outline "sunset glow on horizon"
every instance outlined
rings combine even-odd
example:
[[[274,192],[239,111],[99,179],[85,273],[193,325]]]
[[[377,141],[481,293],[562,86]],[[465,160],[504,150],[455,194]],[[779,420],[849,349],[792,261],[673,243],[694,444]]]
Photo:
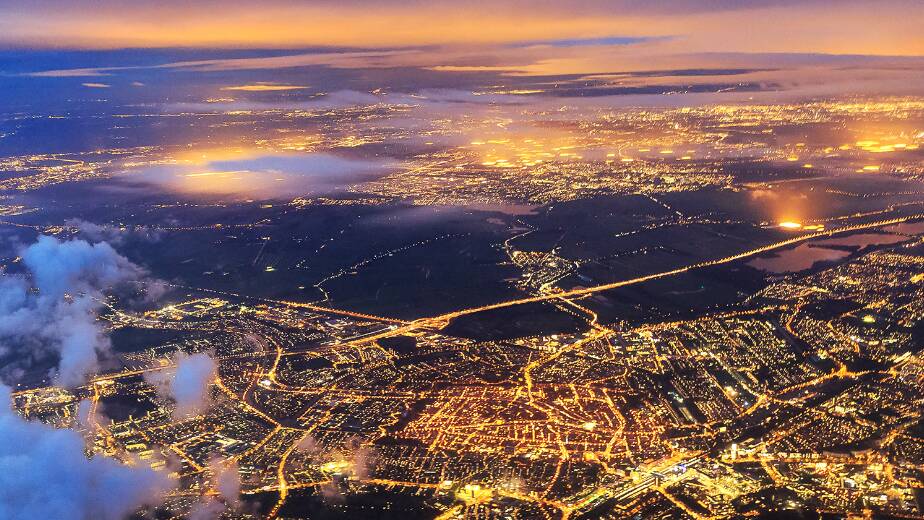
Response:
[[[485,2],[335,2],[305,3],[277,0],[261,4],[259,10],[244,2],[141,2],[118,5],[106,0],[92,13],[63,0],[45,0],[38,2],[0,5],[0,40],[18,46],[96,48],[193,46],[208,47],[292,48],[313,46],[373,48],[439,45],[562,44],[568,48],[585,40],[601,45],[620,39],[636,39],[642,52],[671,53],[724,52],[773,52],[908,56],[924,56],[924,36],[918,30],[924,17],[913,0],[888,0],[870,17],[863,2],[831,2],[820,0],[779,5],[763,1],[719,2],[712,7],[682,0],[649,6],[639,2],[583,0],[567,4],[515,1],[491,2],[488,10]]]

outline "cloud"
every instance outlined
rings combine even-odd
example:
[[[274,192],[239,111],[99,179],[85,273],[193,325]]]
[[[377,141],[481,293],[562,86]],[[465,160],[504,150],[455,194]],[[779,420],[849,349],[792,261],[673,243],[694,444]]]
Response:
[[[75,77],[92,77],[109,76],[112,74],[93,68],[76,68],[74,69],[51,70],[27,73],[23,76],[38,77],[64,78]]]
[[[35,286],[43,296],[58,299],[66,293],[95,292],[126,280],[140,277],[144,273],[140,268],[118,253],[107,243],[103,242],[92,244],[83,240],[60,241],[52,236],[40,236],[36,242],[21,253],[22,261],[31,273]]]
[[[509,104],[513,105],[522,103],[522,99],[518,99],[518,96],[498,93],[484,92],[475,92],[457,89],[423,89],[418,92],[419,102],[423,102],[429,104],[453,104],[458,103],[481,104]]]
[[[414,99],[405,95],[378,95],[367,92],[352,90],[340,90],[332,92],[316,94],[307,99],[279,99],[271,101],[243,99],[236,99],[219,102],[188,102],[170,103],[165,105],[165,110],[172,112],[203,112],[220,113],[243,110],[260,111],[283,110],[316,111],[324,111],[350,107],[395,104],[416,104]]]
[[[84,457],[84,441],[76,431],[64,429],[56,429],[40,423],[25,421],[10,409],[10,388],[0,386],[0,491],[0,518],[51,518],[63,520],[121,520],[143,506],[158,504],[162,495],[174,486],[173,480],[164,471],[156,471],[146,466],[128,466],[106,456]]]
[[[345,499],[343,481],[343,477],[359,480],[365,480],[370,478],[375,466],[378,454],[369,446],[364,445],[361,436],[350,436],[345,441],[342,449],[325,452],[316,439],[310,435],[306,435],[297,445],[297,449],[311,457],[315,462],[327,467],[324,471],[334,472],[334,477],[320,486],[317,491],[323,500],[330,503],[342,503]]]
[[[677,37],[676,48],[709,52],[734,48],[757,52],[799,52],[862,53],[886,55],[921,54],[924,42],[919,29],[923,18],[919,0],[879,0],[874,17],[870,15],[869,1],[843,0],[833,10],[831,0],[702,1],[578,0],[567,2],[512,0],[438,1],[356,0],[347,2],[276,0],[261,3],[257,13],[252,3],[241,0],[222,2],[136,1],[129,4],[105,0],[94,2],[94,10],[66,0],[41,0],[0,5],[0,41],[22,47],[125,48],[129,47],[296,48],[323,46],[365,50],[450,45],[515,44],[519,42],[595,40],[617,42],[630,38]]]
[[[564,47],[598,46],[621,45],[627,45],[636,43],[640,43],[647,40],[647,38],[633,37],[608,36],[610,37],[588,38],[574,38],[550,40],[540,40],[528,42],[517,42],[516,46],[541,46]]]
[[[239,502],[239,498],[241,487],[240,476],[238,466],[235,461],[228,461],[220,462],[213,459],[209,466],[213,474],[213,487],[220,493],[222,497],[228,504],[235,505]]]
[[[310,434],[306,434],[296,445],[296,449],[303,453],[313,456],[319,454],[322,448],[315,437]]]
[[[65,225],[75,228],[81,237],[94,241],[104,241],[117,244],[124,240],[124,236],[116,226],[102,225],[80,219],[69,219],[65,221]]]
[[[374,468],[377,458],[376,452],[369,446],[363,444],[363,440],[357,436],[350,436],[344,443],[344,447],[343,451],[335,451],[328,454],[327,458],[333,461],[343,461],[348,462],[342,471],[355,479],[362,480],[369,478]]]
[[[352,457],[353,478],[360,480],[364,480],[369,478],[375,465],[376,455],[374,451],[370,447],[364,446],[357,446],[353,452]]]
[[[210,489],[218,492],[219,496],[204,495],[199,502],[194,505],[187,515],[188,520],[213,520],[219,518],[223,512],[229,508],[236,508],[240,506],[240,495],[241,485],[238,464],[233,460],[223,460],[218,457],[214,457],[208,461],[208,469],[211,479],[208,485]]]
[[[219,501],[215,500],[210,497],[206,497],[201,501],[194,505],[187,515],[187,520],[216,520],[227,507]]]
[[[752,91],[764,86],[775,92],[795,90],[805,84],[812,90],[798,92],[800,96],[821,96],[846,93],[920,94],[923,43],[920,51],[873,52],[864,48],[833,47],[829,49],[810,47],[786,49],[754,47],[746,36],[740,45],[723,41],[721,46],[693,43],[719,31],[710,24],[707,30],[669,36],[583,37],[521,41],[486,45],[441,45],[413,48],[390,48],[377,50],[317,49],[270,56],[217,55],[209,59],[168,61],[137,65],[87,68],[85,62],[75,61],[74,68],[20,73],[27,76],[102,74],[157,74],[163,70],[178,72],[177,81],[195,83],[217,91],[216,82],[228,82],[228,71],[278,70],[278,75],[267,74],[263,79],[287,79],[285,85],[300,85],[322,68],[344,70],[347,76],[360,75],[369,83],[316,81],[333,90],[328,94],[300,92],[256,92],[258,99],[246,91],[229,103],[166,102],[166,111],[221,112],[239,110],[320,110],[361,105],[398,103],[427,104],[421,95],[407,95],[425,88],[467,87],[471,90],[483,89],[485,85],[503,85],[506,91],[534,91],[534,97],[569,94],[578,97],[595,95],[664,97],[654,88],[650,94],[642,94],[638,87],[664,87],[669,91],[723,90]],[[367,92],[343,90],[344,86],[378,88],[382,74],[372,69],[401,70],[402,81],[392,86],[388,95],[372,95]],[[524,96],[505,96],[481,96],[477,103],[524,102]],[[722,28],[747,26],[745,19],[723,24]],[[740,68],[748,71],[729,78],[723,71]],[[852,38],[831,35],[830,41],[841,42]],[[722,16],[744,16],[739,12],[723,12]],[[248,86],[274,85],[257,81]],[[797,36],[813,31],[799,28]],[[413,84],[404,83],[405,78],[413,78]],[[713,69],[718,75],[703,73]],[[440,101],[435,94],[430,102]]]
[[[830,0],[702,1],[577,0],[570,2],[511,0],[438,1],[356,0],[346,2],[277,0],[261,3],[257,16],[252,3],[235,0],[224,2],[137,1],[128,5],[107,0],[95,2],[92,11],[64,0],[39,0],[23,6],[0,8],[0,40],[20,46],[114,48],[137,47],[216,47],[289,48],[329,46],[359,49],[422,46],[446,44],[464,45],[579,40],[680,36],[686,49],[713,51],[739,46],[762,51],[786,52],[794,50],[845,53],[852,49],[880,54],[919,54],[922,44],[920,3],[915,0],[880,0],[875,16],[870,16],[869,2],[845,0],[832,9]]]
[[[248,57],[223,57],[208,59],[173,61],[151,65],[131,65],[87,67],[44,70],[19,73],[24,77],[54,78],[110,76],[122,73],[164,69],[199,73],[252,70],[264,70],[287,69],[307,67],[354,68],[389,68],[399,66],[410,66],[421,61],[426,54],[417,49],[394,49],[363,51],[340,51],[325,49],[317,51],[300,52],[278,56]],[[143,86],[143,83],[135,81],[132,86]]]
[[[340,90],[324,94],[316,98],[304,106],[309,109],[332,109],[355,106],[365,106],[381,104],[396,104],[406,102],[408,99],[392,99],[387,96],[376,95],[371,93],[352,90]]]
[[[208,353],[200,353],[189,355],[183,352],[178,352],[174,357],[175,367],[155,372],[145,373],[145,380],[150,384],[154,385],[159,395],[174,400],[176,404],[174,415],[178,417],[186,417],[199,414],[205,410],[211,403],[209,390],[217,375],[217,363]]]
[[[259,82],[260,83],[222,87],[221,90],[226,91],[260,92],[286,91],[307,89],[308,87],[304,86],[280,84]]]
[[[328,503],[336,504],[343,503],[346,499],[340,490],[337,482],[333,481],[329,481],[321,485],[318,490],[322,499]]]
[[[157,230],[149,228],[145,226],[121,227],[107,224],[98,224],[80,219],[69,219],[65,221],[65,225],[74,228],[77,232],[78,236],[93,242],[105,242],[118,245],[123,243],[128,238],[137,238],[147,242],[156,242],[161,238],[161,234]]]
[[[92,401],[83,398],[78,404],[75,416],[76,421],[73,427],[82,435],[86,443],[93,443],[96,437],[98,427],[108,424],[110,421],[101,410],[99,406],[94,406]]]
[[[84,83],[80,84],[84,87],[91,88],[98,88],[103,89],[110,88],[110,84],[89,82],[88,83]]]
[[[96,317],[103,291],[115,285],[144,277],[144,271],[119,254],[107,243],[91,244],[83,240],[60,241],[52,236],[40,236],[38,240],[20,253],[26,273],[0,276],[0,356],[6,363],[0,374],[6,381],[15,381],[38,366],[54,365],[47,374],[58,384],[69,387],[81,384],[89,374],[95,373],[110,351],[110,343]]]
[[[287,154],[268,154],[264,152],[255,152],[238,157],[210,159],[204,161],[146,168],[134,174],[136,180],[162,186],[171,191],[196,195],[230,196],[251,199],[259,198],[266,199],[284,198],[309,194],[331,193],[340,191],[353,184],[377,179],[395,170],[396,163],[377,159],[355,159],[327,153]]]
[[[185,517],[189,520],[216,520],[229,508],[237,508],[241,505],[240,498],[241,483],[238,465],[235,460],[223,460],[218,457],[213,457],[208,464],[208,473],[211,479],[208,485],[210,489],[218,492],[218,497],[207,494],[202,496],[199,502],[195,503]]]

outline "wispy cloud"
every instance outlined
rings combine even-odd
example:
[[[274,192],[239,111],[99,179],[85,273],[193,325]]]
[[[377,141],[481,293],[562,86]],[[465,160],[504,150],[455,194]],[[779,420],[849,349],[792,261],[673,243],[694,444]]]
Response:
[[[651,41],[657,38],[647,37],[629,37],[611,36],[609,37],[585,38],[572,38],[518,42],[512,45],[516,47],[541,46],[564,47],[608,46],[617,45],[627,45]]]
[[[22,74],[22,76],[41,77],[58,77],[62,78],[71,77],[93,77],[110,76],[111,74],[100,69],[90,68],[76,68],[74,69],[48,70],[47,71],[31,72]]]
[[[260,92],[290,91],[295,90],[302,90],[310,87],[304,86],[267,83],[257,83],[255,84],[239,85],[222,87],[221,90],[226,91]]]
[[[637,0],[577,0],[569,2],[510,0],[456,2],[448,0],[420,1],[368,0],[300,2],[295,0],[268,0],[257,8],[243,0],[188,2],[177,1],[120,3],[110,0],[100,0],[92,10],[66,0],[43,0],[0,7],[0,41],[17,46],[98,48],[167,47],[254,48],[272,49],[320,46],[363,48],[388,48],[443,45],[508,45],[520,42],[545,42],[557,46],[616,45],[624,40],[672,36],[674,50],[704,52],[731,49],[752,52],[811,52],[892,55],[919,55],[924,53],[924,35],[920,30],[924,16],[918,0],[880,0],[873,11],[869,2],[845,0],[832,9],[830,0],[738,0],[641,2]]]

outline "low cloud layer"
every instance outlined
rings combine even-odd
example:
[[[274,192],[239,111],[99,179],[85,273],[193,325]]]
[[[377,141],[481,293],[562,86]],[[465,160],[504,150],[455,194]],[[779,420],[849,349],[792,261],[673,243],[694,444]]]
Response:
[[[0,519],[41,518],[67,520],[121,520],[144,505],[158,504],[163,494],[175,485],[164,471],[156,471],[146,466],[128,466],[108,457],[98,456],[89,459],[84,456],[84,440],[74,430],[58,429],[39,423],[26,421],[10,409],[10,388],[0,385],[0,498]]]
[[[151,167],[135,173],[134,180],[160,186],[170,191],[198,195],[250,199],[259,198],[264,199],[287,198],[303,195],[315,195],[339,192],[351,185],[377,179],[396,170],[397,165],[391,162],[374,159],[353,159],[325,153],[293,154],[245,154],[228,158],[209,159],[201,162],[184,162],[180,164]]]
[[[0,357],[5,365],[0,371],[0,375],[6,382],[15,382],[35,367],[51,365],[48,375],[59,385],[70,387],[83,383],[88,375],[95,373],[104,359],[108,357],[111,345],[96,317],[104,290],[121,283],[142,278],[144,270],[117,253],[107,242],[92,244],[83,240],[62,241],[50,236],[40,236],[37,242],[19,252],[26,273],[0,276]]]
[[[187,354],[179,351],[175,358],[175,366],[169,369],[150,373],[145,376],[146,381],[156,387],[158,394],[165,398],[174,400],[176,404],[174,415],[178,417],[187,417],[198,414],[205,410],[211,402],[209,392],[210,387],[217,375],[217,365],[214,359],[207,353]]]
[[[105,242],[111,244],[119,245],[123,243],[128,239],[133,239],[146,242],[155,242],[159,241],[161,237],[159,232],[153,229],[143,226],[121,227],[105,224],[98,224],[80,219],[68,219],[65,224],[75,229],[77,237],[88,240],[92,242]]]

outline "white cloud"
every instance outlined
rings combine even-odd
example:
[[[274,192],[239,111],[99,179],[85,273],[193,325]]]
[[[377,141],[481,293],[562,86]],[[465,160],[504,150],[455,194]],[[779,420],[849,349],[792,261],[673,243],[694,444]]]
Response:
[[[103,291],[117,284],[142,277],[145,271],[119,254],[106,243],[91,244],[83,240],[60,241],[52,236],[40,236],[38,241],[21,251],[20,255],[27,273],[0,277],[0,356],[8,360],[0,372],[6,381],[15,381],[37,366],[52,365],[49,374],[57,384],[70,387],[81,384],[89,374],[96,373],[102,360],[108,357],[111,345],[96,317]]]
[[[175,401],[176,405],[174,414],[178,417],[186,417],[199,414],[205,410],[211,402],[209,390],[217,375],[217,365],[215,361],[209,354],[201,353],[189,355],[183,352],[178,352],[175,357],[175,366],[158,372],[150,372],[145,375],[145,380],[156,387],[158,394]]]
[[[39,423],[24,420],[10,409],[10,392],[8,387],[0,386],[0,518],[10,519],[41,518],[64,520],[120,520],[144,506],[158,504],[163,494],[176,484],[165,472],[153,470],[146,466],[127,466],[114,459],[103,456],[85,458],[83,438],[74,430],[58,429]]]

